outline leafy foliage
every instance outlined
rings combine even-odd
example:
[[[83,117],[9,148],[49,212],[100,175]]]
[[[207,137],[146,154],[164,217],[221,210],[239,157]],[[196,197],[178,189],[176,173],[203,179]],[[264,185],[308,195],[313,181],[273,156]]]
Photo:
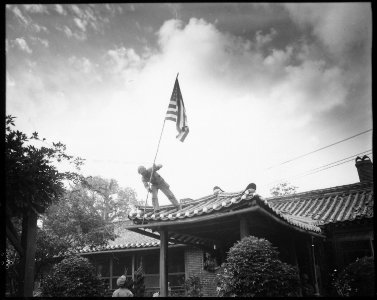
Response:
[[[7,212],[14,216],[22,216],[22,213],[30,209],[43,213],[47,207],[57,200],[59,196],[63,194],[64,190],[63,180],[79,180],[80,176],[73,172],[58,172],[53,163],[65,160],[73,164],[79,170],[84,160],[80,158],[75,158],[66,154],[66,146],[60,142],[54,143],[52,147],[44,147],[37,148],[30,142],[38,140],[44,142],[45,139],[40,140],[36,131],[29,137],[25,134],[13,128],[15,125],[13,116],[6,116],[6,136],[5,140],[6,160],[6,180]]]
[[[222,273],[218,274],[219,285],[220,289],[219,296],[267,297],[282,296],[293,296],[297,295],[298,275],[296,268],[283,262],[278,259],[278,251],[269,241],[252,236],[249,236],[236,243],[229,251]]]
[[[89,197],[90,197],[95,208],[106,222],[112,222],[122,220],[127,216],[131,206],[137,204],[136,193],[133,189],[127,187],[125,188],[121,188],[116,180],[112,179],[108,180],[97,176],[90,176],[74,187],[73,190],[80,190],[84,189]]]
[[[375,280],[374,257],[363,257],[365,258],[358,259],[354,262],[345,267],[339,274],[334,284],[338,294],[341,296],[345,296],[349,297],[356,296],[375,296]]]
[[[88,259],[77,256],[72,256],[63,260],[53,268],[52,272],[42,281],[41,286],[42,296],[46,297],[83,297],[104,296],[107,292],[107,287],[104,281],[96,276],[95,267],[90,263]]]
[[[28,136],[20,131],[15,129],[15,117],[8,115],[6,119],[5,151],[6,179],[6,212],[7,228],[11,234],[7,232],[7,236],[12,245],[7,242],[7,256],[12,263],[9,264],[9,276],[13,292],[22,293],[23,281],[23,268],[25,261],[19,254],[25,252],[24,245],[19,242],[25,240],[29,229],[27,221],[29,216],[44,213],[49,206],[57,202],[65,190],[64,183],[70,181],[77,182],[81,180],[82,176],[75,172],[58,172],[56,165],[64,161],[74,165],[76,170],[80,170],[83,160],[66,154],[66,146],[60,142],[54,143],[48,147],[37,147],[36,144],[45,143],[45,139],[40,139],[37,132],[32,133],[32,135]]]
[[[60,240],[64,241],[72,250],[77,250],[86,246],[91,247],[105,245],[110,239],[114,239],[115,236],[112,224],[107,224],[100,214],[94,209],[93,202],[85,193],[85,191],[67,191],[61,199],[55,204],[49,207],[43,217],[43,228],[50,235],[58,236]]]
[[[280,196],[282,196],[294,194],[296,193],[298,187],[291,184],[287,182],[283,182],[281,183],[280,183],[271,188],[270,191],[271,195],[275,197]]]
[[[136,194],[133,189],[129,188],[122,189],[114,179],[109,180],[98,177],[87,177],[67,190],[57,203],[48,208],[43,219],[43,228],[51,234],[58,235],[60,239],[65,241],[73,249],[79,249],[85,247],[94,247],[107,244],[108,240],[113,240],[116,236],[114,232],[114,227],[113,222],[127,216],[131,205],[136,202]]]
[[[202,292],[202,286],[201,282],[200,277],[196,276],[190,276],[185,282],[185,287],[187,295],[187,296],[194,297],[199,297],[203,296]]]

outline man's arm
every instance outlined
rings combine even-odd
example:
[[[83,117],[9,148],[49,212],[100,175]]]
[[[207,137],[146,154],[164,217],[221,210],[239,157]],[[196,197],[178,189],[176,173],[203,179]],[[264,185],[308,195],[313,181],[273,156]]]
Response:
[[[162,164],[157,164],[159,165],[154,165],[154,168],[152,168],[156,171],[162,168]]]
[[[142,181],[146,189],[150,192],[151,192],[151,190],[148,182],[143,178]]]

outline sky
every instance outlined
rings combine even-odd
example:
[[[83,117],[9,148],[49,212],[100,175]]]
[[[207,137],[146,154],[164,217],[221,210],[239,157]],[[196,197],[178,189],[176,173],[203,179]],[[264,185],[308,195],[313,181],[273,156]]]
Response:
[[[211,194],[214,186],[220,186],[225,192],[240,192],[251,182],[257,183],[257,194],[268,197],[273,186],[284,181],[296,186],[299,192],[354,183],[359,181],[354,159],[359,153],[370,154],[372,146],[371,50],[372,42],[372,16],[370,3],[338,3],[167,3],[6,5],[6,114],[16,116],[16,128],[28,134],[35,131],[50,143],[59,141],[67,145],[67,153],[87,159],[81,171],[83,175],[116,179],[121,186],[134,188],[140,200],[145,201],[147,193],[136,170],[140,164],[150,168],[154,159],[164,167],[159,171],[178,199],[188,198],[197,199]],[[190,132],[183,143],[178,140],[174,122],[164,120],[177,73],[186,111]],[[160,205],[170,204],[167,198],[159,192]],[[161,132],[160,147],[156,152]]]

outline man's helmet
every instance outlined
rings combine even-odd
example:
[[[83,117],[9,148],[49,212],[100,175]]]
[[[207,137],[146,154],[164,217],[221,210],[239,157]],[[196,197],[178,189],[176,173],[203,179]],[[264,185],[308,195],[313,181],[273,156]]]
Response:
[[[139,166],[138,168],[138,172],[139,174],[143,174],[146,170],[147,169],[143,166]]]

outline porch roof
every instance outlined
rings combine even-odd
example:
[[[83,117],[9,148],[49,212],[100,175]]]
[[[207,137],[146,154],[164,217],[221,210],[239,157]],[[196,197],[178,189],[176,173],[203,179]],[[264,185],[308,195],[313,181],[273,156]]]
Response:
[[[115,224],[115,231],[118,236],[117,238],[108,242],[108,245],[82,249],[77,253],[90,253],[102,251],[108,251],[126,249],[146,248],[155,247],[159,247],[160,243],[158,239],[142,234],[128,230],[125,228],[131,224],[130,220],[126,220],[124,221],[120,221]]]
[[[144,208],[139,207],[138,211],[129,213],[129,217],[134,223],[133,227],[155,228],[159,226],[172,225],[186,221],[202,220],[206,218],[219,218],[225,215],[250,210],[252,206],[270,214],[289,224],[294,227],[307,231],[321,233],[321,226],[331,223],[341,222],[373,217],[373,205],[374,201],[373,190],[373,183],[358,183],[311,191],[280,197],[264,198],[258,195],[244,195],[243,192],[214,194],[204,197],[182,204],[182,209],[178,210],[173,205],[161,206],[161,211],[155,215],[151,206],[145,208],[145,215]]]

